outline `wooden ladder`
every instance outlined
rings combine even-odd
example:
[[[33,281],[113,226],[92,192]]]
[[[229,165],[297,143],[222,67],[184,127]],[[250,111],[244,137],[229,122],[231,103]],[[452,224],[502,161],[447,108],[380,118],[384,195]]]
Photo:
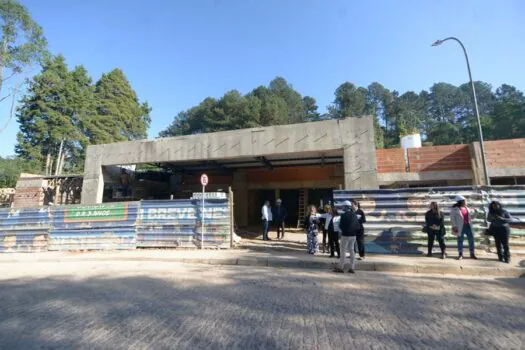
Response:
[[[300,189],[299,192],[298,214],[298,218],[297,227],[298,229],[303,227],[304,221],[305,219],[308,196],[308,190],[306,189]]]

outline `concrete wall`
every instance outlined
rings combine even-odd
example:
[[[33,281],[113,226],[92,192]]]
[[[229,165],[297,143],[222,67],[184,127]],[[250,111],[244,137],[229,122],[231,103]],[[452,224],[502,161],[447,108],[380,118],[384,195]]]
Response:
[[[92,146],[87,147],[82,203],[93,204],[102,202],[103,181],[102,170],[103,166],[147,163],[172,163],[188,161],[219,160],[262,156],[310,154],[343,149],[345,166],[344,185],[346,189],[372,189],[378,187],[374,142],[373,121],[372,117],[342,119],[318,122],[229,131],[154,140],[126,142]]]

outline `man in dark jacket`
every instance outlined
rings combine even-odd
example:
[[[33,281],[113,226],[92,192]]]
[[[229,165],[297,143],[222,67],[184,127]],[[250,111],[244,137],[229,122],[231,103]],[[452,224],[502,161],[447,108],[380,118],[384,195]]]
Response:
[[[287,213],[286,209],[282,204],[281,198],[276,201],[276,207],[274,208],[273,219],[277,227],[276,226],[277,234],[277,238],[280,239],[284,239],[284,235],[285,231],[284,227],[287,215]]]
[[[360,227],[358,219],[356,215],[357,206],[349,201],[345,201],[343,204],[343,208],[344,212],[341,216],[340,222],[341,238],[340,250],[341,250],[339,267],[334,270],[337,272],[344,272],[344,268],[346,263],[346,253],[350,251],[350,266],[349,273],[355,273],[355,252],[354,247],[356,240],[356,236]]]

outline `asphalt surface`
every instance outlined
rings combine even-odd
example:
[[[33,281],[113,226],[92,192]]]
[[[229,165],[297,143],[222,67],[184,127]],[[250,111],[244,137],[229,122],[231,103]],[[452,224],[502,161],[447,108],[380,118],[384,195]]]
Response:
[[[70,348],[117,349],[390,349],[404,348],[493,349],[523,349],[525,345],[525,278],[455,278],[427,275],[397,275],[359,271],[355,274],[337,274],[319,270],[266,268],[241,266],[229,267],[198,265],[183,265],[167,262],[142,262],[88,261],[90,262],[22,263],[0,265],[0,349],[66,349]]]

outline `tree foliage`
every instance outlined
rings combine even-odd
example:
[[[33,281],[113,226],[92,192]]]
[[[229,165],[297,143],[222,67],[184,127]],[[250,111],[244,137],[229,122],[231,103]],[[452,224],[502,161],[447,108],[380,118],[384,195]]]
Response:
[[[0,92],[2,91],[3,83],[12,76],[22,72],[25,67],[39,61],[46,53],[46,48],[47,44],[40,26],[34,22],[26,8],[17,1],[11,0],[0,0],[0,32],[1,36],[0,43]],[[9,74],[6,77],[5,73]]]
[[[23,160],[11,157],[0,157],[0,188],[14,188],[19,177],[22,172],[34,172],[34,164]]]
[[[199,105],[179,113],[170,126],[159,134],[160,137],[167,137],[246,128],[297,123],[321,119],[315,99],[309,96],[301,96],[283,77],[277,77],[267,86],[260,86],[245,95],[235,90],[229,91],[219,99],[209,97],[203,100]]]
[[[327,107],[328,113],[320,114],[314,97],[302,96],[283,78],[278,76],[267,86],[260,86],[243,97],[238,91],[229,91],[221,99],[207,98],[197,106],[179,113],[169,127],[160,133],[161,137],[175,136],[259,126],[276,125],[327,119],[341,119],[370,115],[374,117],[375,140],[377,148],[399,147],[401,137],[413,133],[420,133],[425,143],[434,145],[468,143],[478,140],[478,129],[470,83],[457,86],[440,82],[421,92],[408,91],[401,94],[397,91],[388,89],[376,81],[367,87],[360,87],[348,82],[343,83],[334,91],[334,101]],[[494,91],[490,84],[479,81],[475,83],[482,127],[485,140],[525,137],[525,98],[522,92],[512,86],[503,85]]]
[[[145,138],[150,121],[149,113],[150,109],[146,102],[141,104],[122,71],[117,69],[105,75],[94,85],[85,68],[79,65],[70,71],[63,56],[55,56],[45,60],[41,73],[37,75],[30,81],[27,93],[21,100],[17,113],[17,119],[20,127],[15,148],[16,154],[22,159],[36,163],[39,171],[49,171],[60,161],[59,172],[62,168],[67,172],[80,172],[83,167],[85,149],[88,145]]]

